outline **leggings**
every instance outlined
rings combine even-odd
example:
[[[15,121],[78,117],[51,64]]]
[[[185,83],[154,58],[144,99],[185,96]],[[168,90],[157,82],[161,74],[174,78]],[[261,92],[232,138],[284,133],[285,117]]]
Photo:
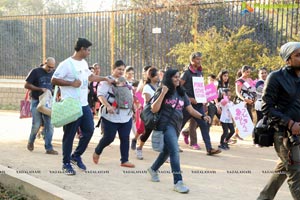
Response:
[[[149,129],[145,128],[145,132],[140,136],[140,140],[143,142],[146,142],[150,135],[151,135],[152,131],[152,129]]]

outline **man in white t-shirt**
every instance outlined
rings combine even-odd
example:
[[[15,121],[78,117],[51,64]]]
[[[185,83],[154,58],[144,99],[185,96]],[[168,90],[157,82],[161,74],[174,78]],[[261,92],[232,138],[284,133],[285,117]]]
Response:
[[[99,82],[104,81],[112,82],[106,78],[95,75],[88,69],[88,64],[85,60],[90,54],[92,43],[84,38],[78,38],[78,39],[75,45],[75,51],[73,55],[60,63],[55,72],[51,80],[52,84],[60,86],[61,98],[64,99],[70,97],[79,99],[82,105],[83,114],[80,118],[75,121],[68,124],[63,127],[63,131],[64,131],[62,148],[63,152],[63,170],[66,175],[75,175],[76,173],[71,164],[71,162],[75,165],[82,170],[86,170],[86,165],[81,161],[81,156],[85,151],[92,136],[94,131],[94,125],[93,116],[87,100],[88,92],[88,85],[89,81]],[[74,138],[79,127],[82,134],[79,140],[78,145],[72,155],[72,149]],[[73,72],[74,67],[78,78],[76,79]]]

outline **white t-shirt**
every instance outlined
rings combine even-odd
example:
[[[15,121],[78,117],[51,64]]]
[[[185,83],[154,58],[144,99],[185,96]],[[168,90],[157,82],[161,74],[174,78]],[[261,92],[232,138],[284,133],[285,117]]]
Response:
[[[151,98],[154,96],[155,92],[155,90],[153,90],[149,84],[145,84],[143,89],[142,94],[145,94],[146,93],[150,95],[150,99]],[[147,104],[145,99],[144,102],[144,106]]]
[[[125,123],[129,121],[132,117],[133,112],[132,111],[131,109],[119,109],[119,114],[116,113],[112,114],[108,113],[105,106],[103,108],[99,110],[101,116],[111,122],[116,123]],[[116,100],[114,99],[116,98],[110,97],[109,93],[113,94],[112,86],[108,84],[109,83],[105,81],[101,81],[98,86],[97,93],[97,97],[102,96],[106,98],[109,103],[112,103]],[[111,75],[110,78],[113,78]]]
[[[74,81],[75,77],[73,73],[72,67],[74,67],[77,74],[78,78],[81,82],[81,87],[77,88],[70,86],[60,86],[61,94],[61,98],[64,99],[70,97],[74,98],[78,98],[83,106],[87,106],[88,104],[87,95],[88,97],[88,79],[92,72],[90,71],[88,67],[88,63],[83,59],[81,61],[75,60],[70,57],[65,60],[59,64],[53,75],[54,78],[61,79],[68,81]]]
[[[219,104],[222,111],[221,113],[220,120],[221,122],[226,123],[233,123],[232,116],[229,109],[231,107],[234,105],[233,102],[229,101],[231,102],[228,102],[224,107],[221,103]]]

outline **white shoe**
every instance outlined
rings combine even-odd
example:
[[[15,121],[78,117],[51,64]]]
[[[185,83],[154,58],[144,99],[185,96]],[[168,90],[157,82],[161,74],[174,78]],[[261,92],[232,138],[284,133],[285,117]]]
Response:
[[[174,186],[174,191],[181,193],[188,193],[189,192],[189,188],[183,184],[183,181],[178,181]]]
[[[137,159],[142,160],[143,160],[142,149],[136,149],[136,153]]]
[[[153,168],[148,168],[148,170],[147,170],[151,176],[151,181],[154,182],[160,182],[160,180],[157,172],[152,169]]]

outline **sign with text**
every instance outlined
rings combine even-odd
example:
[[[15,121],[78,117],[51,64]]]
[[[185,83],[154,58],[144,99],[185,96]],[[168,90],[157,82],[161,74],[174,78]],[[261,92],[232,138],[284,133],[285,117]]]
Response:
[[[236,125],[239,131],[239,135],[243,138],[244,137],[246,137],[252,134],[254,127],[254,125],[251,119],[247,109],[244,102],[242,102],[240,103],[235,105],[230,108],[231,115],[232,115]]]
[[[213,101],[213,100],[218,98],[218,94],[217,89],[215,85],[216,84],[210,83],[212,84],[209,84],[205,86],[205,90],[206,94],[207,102]]]
[[[198,103],[206,103],[206,95],[205,90],[204,81],[203,77],[192,77],[193,83],[193,87],[194,91],[195,99],[197,102]]]

